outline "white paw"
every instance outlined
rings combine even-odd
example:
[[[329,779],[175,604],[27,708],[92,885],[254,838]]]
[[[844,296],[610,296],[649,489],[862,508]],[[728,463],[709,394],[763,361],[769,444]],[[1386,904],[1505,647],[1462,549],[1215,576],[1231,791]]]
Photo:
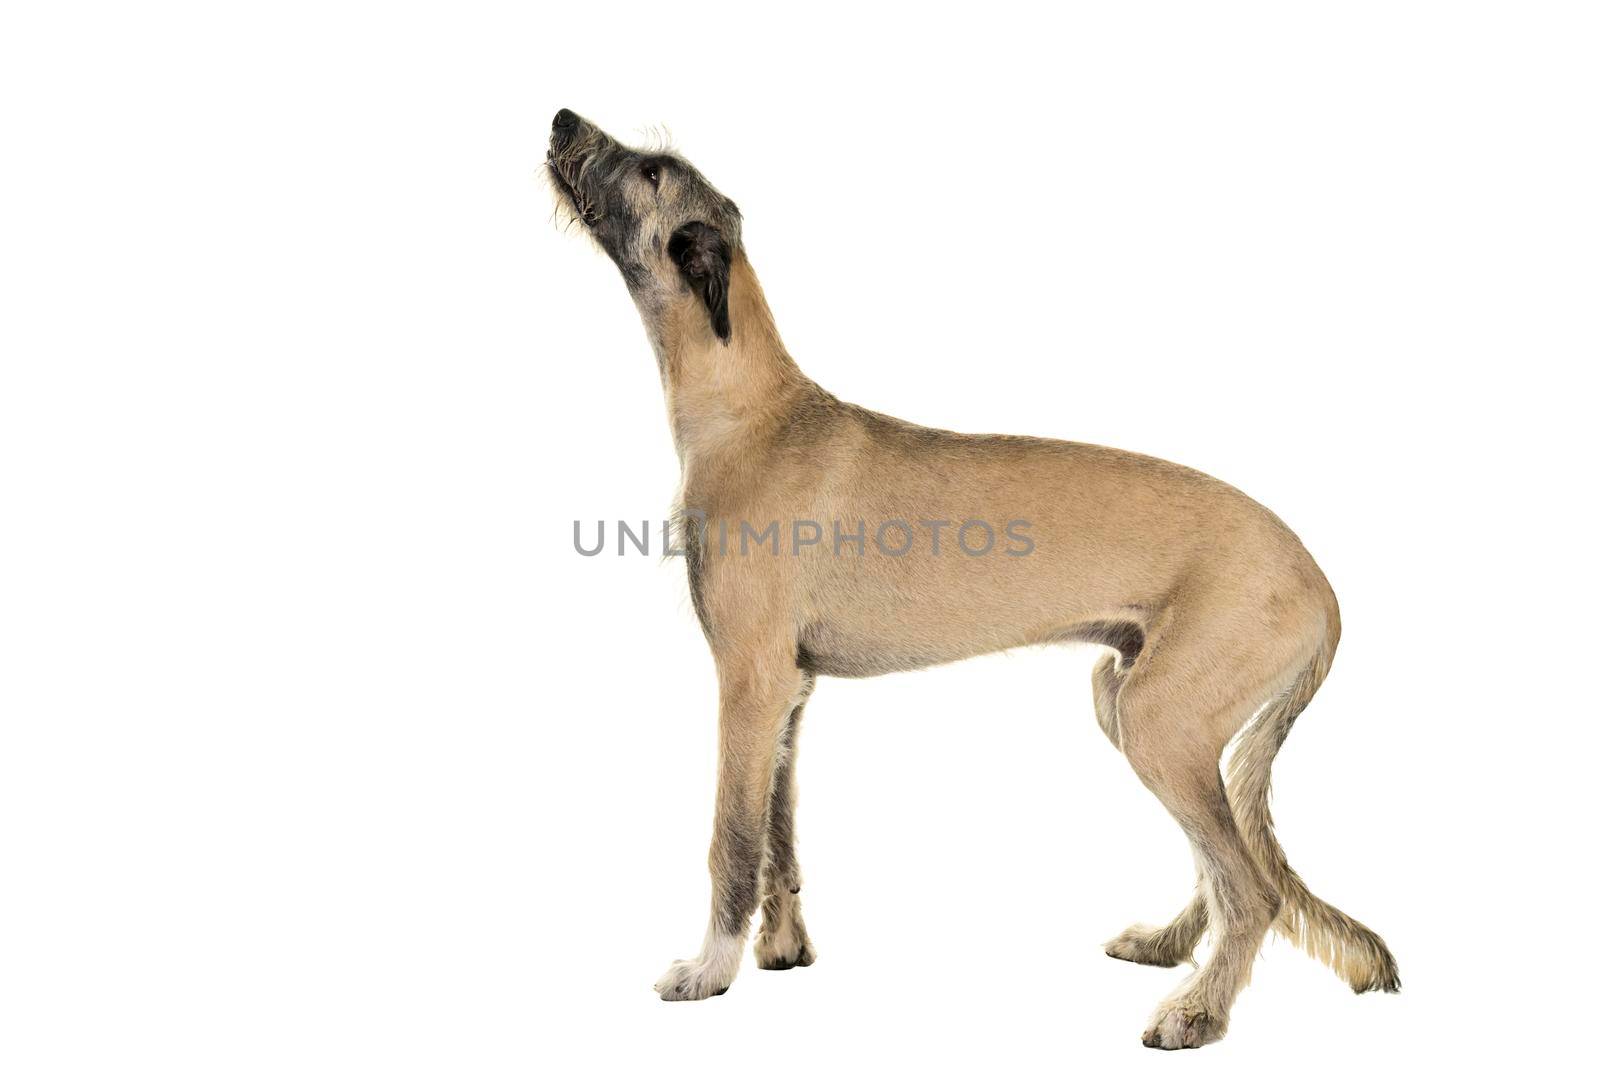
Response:
[[[700,959],[678,960],[656,982],[654,988],[664,1001],[687,1001],[700,1000],[726,992],[734,976],[725,966],[719,967],[714,965],[716,961],[704,961]]]
[[[1226,1030],[1226,1020],[1211,1013],[1202,1006],[1181,1001],[1160,1006],[1142,1036],[1142,1042],[1147,1047],[1169,1050],[1196,1048],[1220,1038]]]

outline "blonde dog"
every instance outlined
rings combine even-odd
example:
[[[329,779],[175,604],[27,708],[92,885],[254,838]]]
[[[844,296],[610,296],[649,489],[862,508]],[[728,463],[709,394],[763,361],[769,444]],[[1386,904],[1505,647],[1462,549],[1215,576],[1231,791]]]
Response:
[[[656,354],[682,471],[681,505],[692,601],[714,656],[720,687],[720,745],[709,929],[699,956],[673,964],[655,987],[665,1000],[697,1000],[724,992],[735,978],[752,912],[764,913],[754,950],[761,968],[809,966],[815,955],[801,917],[792,830],[796,731],[816,675],[859,677],[928,666],[1024,645],[1077,640],[1110,648],[1092,674],[1098,723],[1181,826],[1195,853],[1200,887],[1190,906],[1165,928],[1131,927],[1105,946],[1113,957],[1166,967],[1187,961],[1208,928],[1215,950],[1154,1012],[1142,1040],[1155,1048],[1193,1048],[1223,1035],[1231,1006],[1270,927],[1329,964],[1358,992],[1399,988],[1395,960],[1378,935],[1313,895],[1284,859],[1267,808],[1270,762],[1329,669],[1340,634],[1338,606],[1329,584],[1301,542],[1272,513],[1231,487],[1180,465],[1102,447],[1037,438],[959,434],[914,425],[840,401],[804,376],[785,349],[741,242],[739,209],[676,154],[632,150],[565,108],[552,123],[547,170],[564,203],[620,269]],[[1218,763],[1234,735],[1240,735],[1224,786]]]

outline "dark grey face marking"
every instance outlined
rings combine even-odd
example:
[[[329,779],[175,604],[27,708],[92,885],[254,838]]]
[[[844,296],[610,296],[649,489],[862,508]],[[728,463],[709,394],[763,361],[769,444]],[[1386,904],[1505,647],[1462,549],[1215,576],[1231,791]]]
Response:
[[[730,337],[726,301],[729,264],[740,247],[741,218],[738,209],[689,164],[671,153],[637,151],[624,145],[584,118],[563,108],[552,124],[546,166],[557,191],[616,265],[640,307],[658,307],[665,297],[683,294],[686,287],[705,302],[714,331],[725,341]]]

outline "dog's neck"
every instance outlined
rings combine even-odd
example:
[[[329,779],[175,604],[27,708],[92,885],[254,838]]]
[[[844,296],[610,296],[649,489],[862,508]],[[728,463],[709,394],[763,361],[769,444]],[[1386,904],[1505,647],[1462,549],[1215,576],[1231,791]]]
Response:
[[[740,252],[731,264],[729,286],[730,339],[725,343],[714,334],[704,307],[697,300],[677,302],[663,312],[651,334],[660,362],[670,422],[680,461],[686,469],[738,461],[738,457],[783,424],[787,415],[813,385],[786,352],[755,273]]]

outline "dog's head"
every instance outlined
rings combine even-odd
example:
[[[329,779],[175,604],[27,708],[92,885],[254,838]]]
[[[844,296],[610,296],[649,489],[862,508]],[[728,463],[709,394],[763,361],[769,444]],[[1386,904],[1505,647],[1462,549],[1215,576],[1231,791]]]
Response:
[[[673,153],[640,151],[623,145],[590,122],[564,108],[553,119],[546,166],[561,199],[617,265],[640,308],[658,312],[674,301],[692,300],[703,306],[713,333],[726,344],[731,335],[728,292],[731,263],[740,250],[740,215],[735,204],[716,190],[694,168]]]

